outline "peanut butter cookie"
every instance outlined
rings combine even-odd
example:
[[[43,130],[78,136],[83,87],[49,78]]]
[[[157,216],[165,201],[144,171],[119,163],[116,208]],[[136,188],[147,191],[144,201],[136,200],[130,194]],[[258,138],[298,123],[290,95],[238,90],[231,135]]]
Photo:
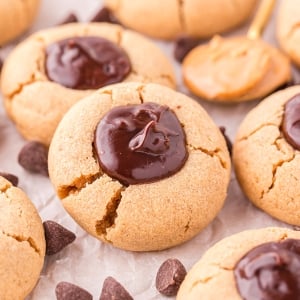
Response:
[[[49,170],[50,178],[66,210],[85,230],[97,238],[120,248],[136,251],[145,251],[165,249],[187,241],[197,234],[212,221],[223,205],[227,192],[230,170],[230,159],[224,138],[219,129],[199,104],[186,96],[161,85],[136,83],[124,83],[103,88],[82,100],[69,110],[57,128],[49,150]]]

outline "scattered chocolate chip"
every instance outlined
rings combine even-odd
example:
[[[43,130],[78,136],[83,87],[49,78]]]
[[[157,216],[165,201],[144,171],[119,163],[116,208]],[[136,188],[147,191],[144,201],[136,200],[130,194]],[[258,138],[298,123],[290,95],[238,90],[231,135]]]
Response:
[[[226,134],[226,130],[224,126],[220,126],[219,128],[225,139],[228,150],[230,155],[232,154],[232,143],[229,138]]]
[[[19,153],[18,157],[18,161],[21,166],[26,170],[30,172],[37,173],[47,176],[48,176],[48,151],[47,147],[39,142],[33,141],[26,143],[25,145],[21,150]]]
[[[70,13],[64,20],[63,18],[63,22],[62,20],[58,25],[61,25],[71,23],[77,22],[79,21],[78,18],[74,13]]]
[[[99,300],[110,300],[114,299],[119,300],[133,300],[133,298],[121,284],[112,277],[107,277],[104,282],[103,285],[101,294]]]
[[[66,282],[61,282],[57,284],[55,291],[57,300],[91,300],[94,298],[93,297],[89,292],[82,288],[76,285]]]
[[[1,72],[3,65],[3,61],[0,57],[0,72]]]
[[[177,293],[181,284],[183,281],[187,273],[185,268],[181,262],[177,259],[168,259],[161,265],[157,273],[156,280],[156,287],[158,291],[162,294],[166,296],[175,296]]]
[[[75,234],[59,224],[51,220],[43,222],[43,224],[45,233],[46,245],[46,255],[52,255],[57,253],[60,251],[69,244],[73,242],[75,240],[76,236]]]
[[[117,19],[109,9],[105,7],[102,7],[90,20],[90,22],[106,22],[116,24],[120,24],[120,23]]]
[[[200,44],[200,39],[190,37],[183,35],[177,38],[174,43],[174,57],[177,61],[181,63],[185,57],[188,53],[189,52],[198,45]]]
[[[14,186],[17,186],[19,181],[18,177],[12,174],[3,172],[0,172],[0,176],[4,177],[6,179],[11,182]]]

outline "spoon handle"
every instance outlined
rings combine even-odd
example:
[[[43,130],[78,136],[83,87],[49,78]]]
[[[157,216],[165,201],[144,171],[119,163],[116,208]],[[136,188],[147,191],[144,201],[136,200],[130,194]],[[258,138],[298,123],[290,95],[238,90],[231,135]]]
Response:
[[[261,0],[261,2],[256,13],[254,18],[247,32],[247,37],[250,39],[257,39],[261,36],[273,9],[276,0]]]

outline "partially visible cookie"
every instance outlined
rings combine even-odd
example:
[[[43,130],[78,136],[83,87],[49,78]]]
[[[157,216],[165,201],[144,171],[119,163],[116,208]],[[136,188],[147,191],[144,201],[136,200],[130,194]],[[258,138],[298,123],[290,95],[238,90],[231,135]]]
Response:
[[[28,38],[16,47],[5,61],[1,75],[1,89],[4,96],[5,107],[9,116],[15,123],[17,128],[26,139],[38,141],[49,146],[53,134],[58,123],[66,111],[81,98],[90,94],[97,89],[106,85],[124,81],[154,82],[175,88],[175,77],[172,65],[164,54],[154,43],[140,35],[116,25],[105,23],[91,23],[87,24],[73,23],[44,30],[36,33]]]
[[[174,39],[180,34],[184,33],[190,36],[204,38],[210,37],[214,34],[224,32],[236,27],[248,19],[256,6],[257,0],[238,0],[234,1],[228,0],[192,0],[182,1],[166,0],[162,1],[158,0],[147,1],[143,0],[105,0],[104,3],[115,15],[120,22],[128,27],[148,35],[156,38],[169,39]]]
[[[247,196],[255,205],[274,217],[290,224],[300,225],[300,196],[299,192],[300,186],[300,171],[299,167],[300,161],[300,149],[298,144],[300,140],[299,122],[300,110],[299,99],[300,101],[300,86],[294,86],[275,93],[268,97],[252,110],[248,114],[243,121],[238,130],[235,142],[233,148],[233,161],[237,178],[243,190]]]
[[[186,96],[161,85],[136,83],[124,83],[103,88],[82,100],[69,110],[57,128],[49,150],[49,172],[50,178],[66,210],[85,230],[97,238],[120,248],[136,251],[145,251],[165,249],[184,242],[196,235],[214,218],[221,208],[226,197],[230,171],[230,159],[224,138],[219,129],[199,104]]]
[[[0,176],[0,299],[10,300],[23,299],[30,293],[36,284],[38,279],[44,262],[45,248],[45,240],[43,226],[40,218],[35,208],[23,191],[15,187],[8,181]]]
[[[0,45],[10,41],[18,36],[26,30],[32,23],[37,13],[40,4],[40,0],[25,0],[21,1],[17,0],[10,0],[8,1],[4,0],[0,0]]]
[[[230,236],[220,241],[210,248],[188,273],[180,287],[176,300],[196,300],[203,299],[207,300],[224,299],[236,300],[247,299],[265,300],[286,299],[298,299],[300,292],[299,268],[300,258],[300,232],[284,228],[266,228],[246,231]]]
[[[300,55],[299,51],[300,35],[300,29],[299,25],[300,19],[300,0],[285,0],[281,2],[278,10],[277,17],[276,32],[279,43],[282,48],[290,57],[295,64],[300,68]]]

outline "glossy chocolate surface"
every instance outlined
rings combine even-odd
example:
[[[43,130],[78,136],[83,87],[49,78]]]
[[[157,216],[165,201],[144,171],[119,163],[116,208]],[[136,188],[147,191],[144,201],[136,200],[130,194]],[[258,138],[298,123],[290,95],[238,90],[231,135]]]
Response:
[[[114,108],[107,113],[98,124],[95,133],[95,137],[94,144],[100,165],[104,172],[113,178],[117,179],[125,185],[152,182],[169,176],[177,172],[184,164],[188,156],[186,145],[186,140],[184,131],[174,112],[166,106],[161,106],[154,103],[145,103],[145,104],[122,106]]]
[[[300,150],[300,94],[297,94],[286,103],[285,106],[284,112],[283,123],[282,128],[284,136],[288,143],[294,147],[295,149]]]
[[[238,290],[242,298],[246,300],[300,300],[300,240],[290,239],[279,242],[269,242],[256,247],[247,253],[237,264],[234,270],[234,274]]]
[[[131,64],[126,52],[114,43],[106,39],[99,37],[75,37],[73,38],[65,39],[49,45],[46,49],[46,60],[45,65],[46,73],[49,79],[62,85],[68,88],[82,90],[99,88],[109,84],[120,82],[131,72]]]

